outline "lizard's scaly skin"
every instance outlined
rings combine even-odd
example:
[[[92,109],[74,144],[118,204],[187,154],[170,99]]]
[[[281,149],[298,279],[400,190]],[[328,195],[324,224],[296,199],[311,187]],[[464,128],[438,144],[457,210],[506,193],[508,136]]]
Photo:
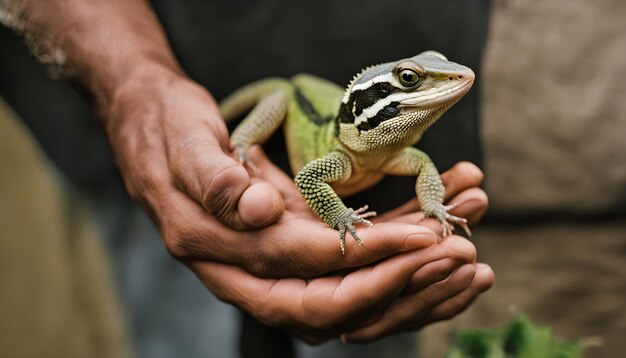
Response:
[[[351,173],[351,167],[350,158],[344,153],[337,151],[332,151],[323,157],[309,162],[296,176],[294,180],[298,188],[309,205],[318,216],[331,227],[336,228],[340,217],[346,212],[347,208],[332,188],[328,183],[342,180],[348,178]]]

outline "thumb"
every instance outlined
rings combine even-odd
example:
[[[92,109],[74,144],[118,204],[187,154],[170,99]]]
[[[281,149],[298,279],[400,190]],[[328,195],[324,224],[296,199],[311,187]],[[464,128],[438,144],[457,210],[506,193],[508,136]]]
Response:
[[[270,183],[258,179],[252,180],[246,169],[242,165],[227,154],[224,149],[209,132],[200,138],[194,139],[190,137],[186,145],[187,149],[183,151],[184,155],[177,155],[170,159],[177,183],[190,197],[201,204],[207,211],[223,223],[235,229],[243,229],[258,228],[266,226],[277,221],[284,211],[284,203],[278,191]]]

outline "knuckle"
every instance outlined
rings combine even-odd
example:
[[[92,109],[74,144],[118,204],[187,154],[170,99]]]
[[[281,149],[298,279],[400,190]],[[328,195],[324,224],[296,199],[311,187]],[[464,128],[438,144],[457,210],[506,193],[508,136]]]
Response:
[[[472,163],[467,161],[463,161],[456,164],[455,166],[458,171],[463,173],[463,176],[469,179],[473,183],[477,183],[475,184],[481,183],[484,178],[484,175],[482,171],[479,167]]]
[[[159,180],[154,176],[153,176],[149,170],[137,170],[131,175],[129,179],[125,180],[125,186],[128,193],[131,199],[136,202],[140,202],[144,200],[145,196],[158,191],[160,186]]]
[[[237,193],[236,188],[241,187],[240,183],[247,184],[249,178],[245,169],[239,165],[234,163],[217,171],[215,175],[201,180],[200,185],[201,199],[203,206],[211,211],[215,215],[220,218],[227,217],[237,202],[241,193]]]
[[[202,249],[201,243],[204,241],[200,238],[200,233],[191,225],[177,225],[173,224],[164,234],[164,242],[167,250],[170,255],[177,259],[187,259],[200,256]]]
[[[187,258],[188,255],[187,246],[184,239],[177,235],[174,234],[164,235],[165,245],[166,249],[171,256],[177,259],[182,259]]]

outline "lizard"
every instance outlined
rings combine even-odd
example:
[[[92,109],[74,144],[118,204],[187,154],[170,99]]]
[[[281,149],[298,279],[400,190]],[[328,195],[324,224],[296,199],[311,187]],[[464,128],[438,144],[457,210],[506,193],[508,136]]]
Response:
[[[345,90],[331,82],[312,75],[300,74],[289,79],[274,77],[263,79],[244,86],[225,98],[220,104],[220,111],[226,121],[248,114],[230,135],[233,155],[242,163],[255,169],[247,154],[250,145],[263,143],[283,124],[290,167],[295,175],[295,184],[310,207],[325,223],[339,231],[341,254],[345,255],[345,237],[347,230],[360,246],[362,242],[355,229],[355,224],[373,225],[368,219],[377,213],[368,211],[367,205],[355,210],[345,206],[340,197],[352,194],[375,185],[386,175],[416,175],[415,191],[425,217],[435,217],[441,224],[444,237],[451,234],[455,224],[461,225],[470,236],[467,220],[448,213],[458,204],[444,205],[443,200],[445,189],[437,169],[428,155],[414,147],[426,129],[434,123],[442,114],[468,92],[475,79],[473,71],[467,67],[448,60],[443,54],[432,50],[423,52],[413,57],[367,67],[353,77]]]

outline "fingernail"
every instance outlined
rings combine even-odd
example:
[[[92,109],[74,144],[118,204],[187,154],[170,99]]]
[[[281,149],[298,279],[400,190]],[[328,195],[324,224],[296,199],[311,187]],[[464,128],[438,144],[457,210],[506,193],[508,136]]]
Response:
[[[437,243],[437,235],[433,233],[428,233],[423,232],[417,233],[409,234],[406,238],[404,242],[404,246],[409,248],[413,248],[417,247],[421,248],[430,246]]]

